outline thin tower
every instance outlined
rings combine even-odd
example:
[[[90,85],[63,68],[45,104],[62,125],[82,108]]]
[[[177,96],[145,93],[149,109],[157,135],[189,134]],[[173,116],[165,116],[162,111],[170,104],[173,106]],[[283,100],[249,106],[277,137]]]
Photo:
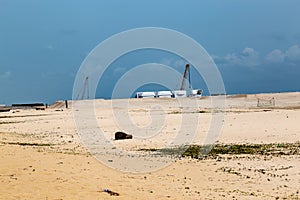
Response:
[[[77,98],[79,101],[79,99],[81,100],[85,99],[89,99],[89,86],[88,81],[89,83],[88,79],[89,81],[89,77],[86,77],[84,83],[83,92],[82,90],[81,98],[78,97],[80,97],[80,93],[78,94]]]
[[[90,78],[86,77],[84,84],[83,92],[82,95],[81,99],[84,99],[84,98],[87,92],[87,98],[86,99],[89,99],[89,90],[88,79]]]

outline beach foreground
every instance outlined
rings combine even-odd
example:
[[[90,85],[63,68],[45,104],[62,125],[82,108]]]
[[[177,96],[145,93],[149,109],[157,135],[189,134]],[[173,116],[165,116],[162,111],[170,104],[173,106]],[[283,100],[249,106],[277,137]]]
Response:
[[[299,124],[300,114],[300,93],[280,93],[276,94],[243,95],[231,96],[226,98],[226,108],[215,108],[211,103],[212,98],[206,97],[197,100],[195,106],[185,107],[173,99],[95,100],[95,114],[98,124],[106,138],[117,148],[132,152],[136,152],[163,149],[181,129],[184,134],[189,134],[195,129],[195,134],[191,143],[195,145],[205,145],[211,122],[216,111],[224,113],[220,131],[215,143],[230,150],[237,145],[243,145],[250,150],[219,152],[215,154],[197,158],[192,158],[188,156],[175,159],[172,163],[148,173],[142,171],[131,173],[126,173],[114,168],[108,167],[91,155],[89,150],[82,145],[74,119],[78,111],[57,106],[42,110],[13,110],[8,113],[0,113],[0,146],[1,152],[0,163],[0,199],[156,199],[218,199],[222,198],[239,199],[298,199],[300,184],[300,128]],[[132,140],[117,141],[113,140],[115,131],[126,131],[134,135]],[[134,137],[145,129],[154,130],[157,134],[147,138]],[[154,122],[158,122],[164,119],[162,127],[157,132]],[[112,196],[106,192],[101,192],[104,187],[120,195]],[[185,120],[191,122],[200,115],[197,126],[193,123],[181,123]],[[107,160],[114,163],[116,158],[107,153]],[[252,151],[256,144],[261,146],[264,151]],[[128,115],[133,124],[123,120]],[[274,98],[275,103],[267,101]],[[258,107],[258,98],[261,102]]]

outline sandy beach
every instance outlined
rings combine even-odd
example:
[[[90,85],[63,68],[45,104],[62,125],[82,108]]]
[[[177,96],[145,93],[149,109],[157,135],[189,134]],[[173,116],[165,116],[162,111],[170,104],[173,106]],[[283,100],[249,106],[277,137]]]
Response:
[[[214,97],[203,97],[199,99],[183,99],[179,102],[175,99],[142,99],[104,100],[100,99],[95,101],[69,102],[70,108],[66,109],[63,102],[50,107],[44,110],[26,109],[14,109],[9,112],[0,112],[0,146],[1,152],[0,163],[0,199],[300,199],[300,128],[299,124],[300,114],[300,92],[291,93],[276,93],[226,96],[226,107],[219,107],[212,104]],[[75,104],[93,105],[96,124],[103,134],[104,138],[109,141],[114,148],[143,155],[147,154],[146,150],[159,150],[169,145],[180,132],[184,137],[192,138],[191,145],[203,145],[207,144],[211,127],[217,126],[219,131],[217,135],[212,136],[216,144],[226,148],[232,148],[236,145],[248,145],[249,149],[253,145],[258,145],[265,150],[233,153],[220,152],[213,155],[208,154],[200,158],[192,158],[188,156],[174,158],[168,165],[160,167],[150,172],[139,171],[133,172],[122,172],[116,167],[109,167],[110,163],[117,163],[117,157],[105,152],[105,163],[93,156],[89,148],[84,145],[80,129],[87,130],[92,130],[91,124],[87,123],[82,128],[78,123],[87,121],[89,117],[84,115],[85,111],[76,110]],[[118,141],[114,140],[115,131],[124,131],[133,135],[133,139]],[[102,191],[104,187],[120,195],[114,196]],[[213,125],[215,113],[221,113],[221,118],[217,119],[217,125]]]

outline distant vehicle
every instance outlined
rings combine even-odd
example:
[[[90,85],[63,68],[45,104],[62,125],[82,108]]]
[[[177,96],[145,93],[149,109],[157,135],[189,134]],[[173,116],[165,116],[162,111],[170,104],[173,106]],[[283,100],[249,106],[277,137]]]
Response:
[[[0,112],[9,112],[11,110],[10,107],[2,106],[0,108]]]

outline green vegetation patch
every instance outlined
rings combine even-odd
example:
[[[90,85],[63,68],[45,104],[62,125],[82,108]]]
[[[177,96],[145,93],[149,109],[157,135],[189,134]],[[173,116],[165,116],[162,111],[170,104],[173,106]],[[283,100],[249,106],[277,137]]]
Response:
[[[231,155],[248,154],[253,155],[300,155],[300,142],[295,143],[272,144],[236,144],[224,145],[220,144],[214,145],[203,145],[205,146],[197,145],[193,145],[189,146],[185,152],[181,155],[184,157],[198,158],[202,156],[202,155],[213,156],[222,155],[226,154]]]
[[[26,121],[0,121],[0,124],[12,124],[19,123],[23,123]]]
[[[52,144],[42,143],[34,143],[20,142],[8,142],[4,144],[14,145],[25,146],[52,146]]]
[[[140,149],[140,151],[148,152],[156,154],[161,155],[176,157],[189,157],[197,159],[207,157],[216,157],[220,155],[240,155],[244,154],[249,155],[272,155],[276,156],[287,155],[300,155],[300,142],[295,143],[263,144],[233,144],[201,145],[185,145],[171,148],[155,149],[154,148],[148,149]]]

